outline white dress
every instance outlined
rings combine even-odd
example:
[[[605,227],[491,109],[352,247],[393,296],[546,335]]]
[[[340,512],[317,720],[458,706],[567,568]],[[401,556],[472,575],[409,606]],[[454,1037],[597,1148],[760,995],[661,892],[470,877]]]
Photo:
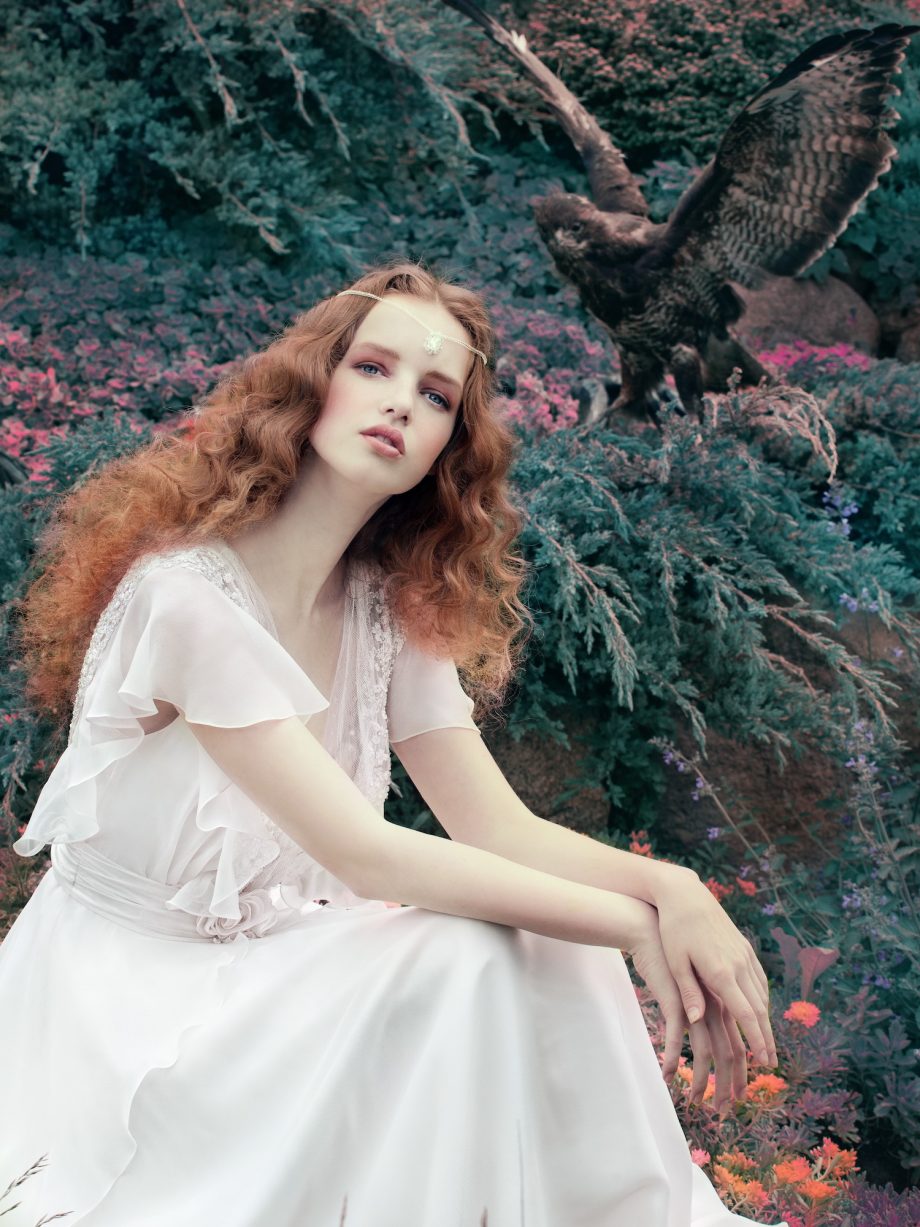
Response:
[[[329,703],[280,644],[267,605],[234,550],[219,543],[147,556],[130,569],[98,623],[84,665],[68,747],[49,778],[16,850],[26,857],[51,843],[52,865],[0,948],[0,1190],[44,1154],[47,1164],[0,1206],[21,1202],[2,1227],[34,1227],[41,1216],[69,1211],[59,1222],[90,1227],[741,1227],[751,1221],[729,1213],[689,1156],[620,951],[566,942],[491,923],[357,897],[280,830],[216,767],[181,718],[146,736],[138,719],[155,715],[154,697],[173,702],[191,721],[233,727],[329,709],[323,743],[382,815],[390,771],[389,744],[435,727],[475,727],[452,661],[430,658],[402,638],[383,601],[376,567],[352,564],[342,645]]]

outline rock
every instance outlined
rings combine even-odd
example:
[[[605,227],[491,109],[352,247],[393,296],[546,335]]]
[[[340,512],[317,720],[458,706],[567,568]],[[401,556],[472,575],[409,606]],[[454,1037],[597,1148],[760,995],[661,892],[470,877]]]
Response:
[[[882,351],[886,356],[892,355],[898,360],[906,363],[920,361],[920,300],[909,304],[896,303],[886,304],[880,307],[879,315],[882,337]]]
[[[803,340],[821,346],[844,342],[868,354],[875,355],[878,351],[880,326],[876,315],[859,294],[843,281],[830,276],[824,284],[784,277],[769,278],[760,290],[749,290],[737,285],[733,286],[745,304],[745,314],[731,330],[742,343],[761,353],[777,344]]]
[[[920,363],[920,323],[904,330],[900,335],[895,355],[898,361],[905,363]]]
[[[488,747],[517,795],[534,814],[586,834],[594,834],[606,830],[610,806],[605,790],[601,786],[586,787],[562,802],[559,798],[581,772],[588,754],[584,742],[580,741],[578,719],[573,715],[573,719],[565,722],[572,750],[568,751],[556,743],[532,733],[526,734],[516,743],[505,729],[491,734],[487,738]]]

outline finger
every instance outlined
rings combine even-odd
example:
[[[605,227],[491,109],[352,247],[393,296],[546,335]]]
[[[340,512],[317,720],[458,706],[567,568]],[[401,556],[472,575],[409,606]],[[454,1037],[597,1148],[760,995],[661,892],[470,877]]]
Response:
[[[722,1018],[730,1042],[732,1053],[732,1096],[734,1100],[740,1100],[745,1094],[747,1083],[747,1069],[746,1046],[734,1021],[726,1011]]]
[[[750,967],[749,965],[748,973],[751,980],[760,996],[764,1008],[769,1017],[770,992],[768,983],[762,969],[755,959]]]
[[[769,1000],[768,994],[763,1005],[762,1027],[766,1045],[767,1065],[775,1066],[778,1060],[775,1040],[770,1019]],[[756,992],[759,986],[756,980],[750,974],[747,982],[749,986],[749,999],[752,992]]]
[[[766,974],[749,939],[739,932],[744,948],[747,966],[754,982],[765,999],[769,999],[769,982]]]
[[[768,978],[759,960],[751,947],[751,959],[753,963],[753,972],[756,982],[760,985],[768,1000],[770,991]]]
[[[715,1109],[720,1113],[731,1107],[732,1096],[735,1056],[726,1023],[726,1017],[733,1026],[733,1021],[728,1013],[720,1003],[714,1001],[707,1012],[715,1072],[715,1083],[713,1100]]]
[[[769,985],[764,972],[752,950],[749,955],[746,969],[750,981],[765,1007],[769,1005]]]
[[[699,1021],[703,1016],[705,1008],[705,1000],[704,989],[695,976],[690,961],[686,960],[682,965],[672,972],[680,993],[683,1008],[689,1023]]]
[[[666,1026],[665,1042],[662,1065],[662,1073],[666,1082],[670,1083],[676,1075],[683,1043],[683,1037],[687,1027],[686,1018],[682,1009],[679,1005],[676,1009],[669,1010],[665,1018]]]
[[[715,986],[714,990],[723,1004],[729,1011],[740,1027],[751,1049],[755,1061],[768,1064],[773,1046],[772,1034],[766,1007],[762,1005],[759,994],[754,990],[748,977],[744,975],[744,988],[733,974],[726,973]]]
[[[690,1037],[692,1052],[692,1065],[693,1075],[690,1088],[689,1101],[698,1104],[702,1103],[704,1094],[708,1086],[711,1058],[711,1047],[708,1024],[704,1022],[699,1022],[690,1026]]]

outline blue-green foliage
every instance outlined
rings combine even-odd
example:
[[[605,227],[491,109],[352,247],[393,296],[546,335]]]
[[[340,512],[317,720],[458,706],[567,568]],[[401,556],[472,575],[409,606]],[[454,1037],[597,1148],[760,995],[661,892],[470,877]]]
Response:
[[[512,484],[525,518],[521,546],[533,569],[526,594],[538,626],[504,719],[511,739],[531,730],[564,748],[576,717],[589,751],[563,788],[599,785],[611,802],[606,840],[643,826],[656,835],[656,850],[713,873],[718,866],[659,826],[660,799],[668,781],[660,747],[682,726],[703,748],[708,730],[771,747],[778,769],[809,747],[840,763],[870,759],[878,772],[849,796],[827,797],[829,815],[848,808],[853,830],[820,872],[795,861],[782,837],[759,845],[785,910],[767,914],[761,900],[739,900],[739,918],[768,951],[776,918],[816,942],[841,945],[842,959],[826,983],[849,998],[851,1085],[864,1094],[864,1136],[905,1165],[920,1114],[909,1056],[920,1040],[916,907],[916,779],[890,721],[905,721],[917,694],[920,495],[920,370],[882,361],[868,370],[809,368],[789,372],[814,395],[784,389],[712,398],[704,427],[667,416],[665,437],[627,425],[603,432],[568,427],[581,384],[616,369],[607,339],[556,276],[533,230],[529,202],[555,185],[583,191],[584,177],[563,143],[509,117],[525,114],[532,95],[456,14],[409,0],[266,6],[258,19],[235,6],[161,0],[129,10],[116,0],[54,1],[0,16],[0,70],[12,88],[0,121],[0,201],[13,225],[0,228],[0,448],[17,446],[37,480],[0,489],[0,634],[7,643],[35,540],[54,497],[92,468],[141,444],[204,393],[226,366],[270,339],[293,315],[370,263],[397,254],[433,263],[487,292],[501,341],[500,373],[520,442]],[[896,165],[815,276],[834,268],[885,300],[908,302],[917,279],[917,103],[905,88]],[[25,707],[14,660],[0,682],[0,773],[8,835],[25,820],[61,746],[60,733]],[[645,187],[656,217],[665,216],[708,151],[682,130],[644,156]],[[842,626],[852,618],[877,619],[898,638],[897,658],[857,660],[842,644]],[[421,801],[398,771],[404,794],[387,811],[393,821],[434,828]],[[779,54],[765,14],[748,52]],[[887,986],[863,978],[874,961],[895,967]],[[742,796],[732,811],[740,831],[754,830]],[[782,38],[789,38],[794,5],[783,5]],[[870,719],[873,747],[859,741]]]

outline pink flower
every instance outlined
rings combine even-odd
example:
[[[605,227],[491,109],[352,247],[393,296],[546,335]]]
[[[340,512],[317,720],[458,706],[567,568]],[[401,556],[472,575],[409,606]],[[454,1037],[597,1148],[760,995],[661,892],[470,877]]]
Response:
[[[703,1166],[710,1161],[711,1157],[708,1151],[700,1148],[696,1147],[691,1149],[691,1158],[694,1164],[699,1166]]]

